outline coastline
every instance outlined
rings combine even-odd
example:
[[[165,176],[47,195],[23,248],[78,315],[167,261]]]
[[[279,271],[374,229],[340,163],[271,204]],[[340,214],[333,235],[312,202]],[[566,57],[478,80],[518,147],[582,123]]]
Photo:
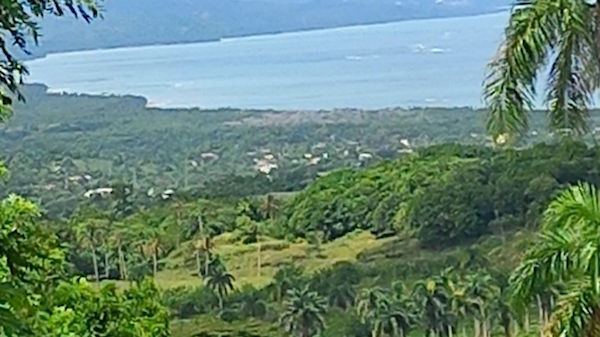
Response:
[[[322,31],[353,29],[364,27],[377,26],[408,22],[425,21],[446,20],[477,17],[496,15],[508,12],[510,8],[500,8],[493,11],[456,16],[448,16],[418,17],[400,20],[386,20],[336,26],[324,27],[318,27],[286,31],[273,31],[255,34],[226,35],[220,38],[189,40],[185,40],[163,43],[120,45],[106,47],[74,49],[67,49],[59,51],[53,51],[38,55],[35,54],[35,48],[33,54],[28,56],[24,56],[24,60],[27,62],[43,59],[53,55],[61,54],[77,54],[81,53],[105,51],[157,47],[183,46],[187,45],[217,43],[252,38],[265,38],[291,34],[298,34]]]

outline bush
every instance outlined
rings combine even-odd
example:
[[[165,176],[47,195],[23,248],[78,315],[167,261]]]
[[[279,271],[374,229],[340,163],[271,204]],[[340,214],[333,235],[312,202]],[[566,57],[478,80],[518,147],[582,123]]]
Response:
[[[241,289],[237,289],[227,298],[227,306],[231,308],[236,308],[235,313],[236,319],[240,317],[249,318],[247,317],[264,318],[267,314],[267,306],[268,294],[266,290],[260,290],[251,285],[246,284]],[[227,317],[234,317],[230,312]]]
[[[169,308],[172,316],[178,318],[185,318],[209,312],[218,306],[218,300],[212,291],[205,287],[177,287],[179,288],[169,289],[164,292],[162,297],[162,301],[165,306]]]
[[[419,228],[417,236],[422,246],[433,248],[439,248],[463,242],[478,237],[489,232],[488,222],[493,219],[493,211],[488,189],[485,183],[485,178],[480,170],[479,164],[475,163],[464,168],[445,180],[432,185],[425,189],[412,203],[408,221],[410,227]]]

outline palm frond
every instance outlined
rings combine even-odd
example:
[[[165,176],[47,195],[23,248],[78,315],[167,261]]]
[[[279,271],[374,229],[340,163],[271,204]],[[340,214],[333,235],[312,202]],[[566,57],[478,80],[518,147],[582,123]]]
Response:
[[[577,134],[582,134],[588,131],[587,125],[589,117],[588,107],[592,101],[593,85],[590,80],[598,75],[597,64],[594,59],[593,44],[593,33],[589,28],[589,23],[593,19],[589,7],[582,1],[563,1],[559,32],[559,40],[556,46],[556,56],[550,70],[546,98],[549,108],[549,130],[559,131],[563,130]]]
[[[556,40],[556,32],[553,28],[557,26],[560,15],[559,8],[554,0],[539,0],[535,1],[519,1],[510,19],[510,23],[505,33],[505,40],[502,44],[496,57],[489,65],[489,71],[484,82],[484,99],[489,109],[487,128],[494,138],[503,134],[521,134],[528,128],[529,120],[528,112],[534,107],[535,85],[539,69],[544,65],[549,51]]]
[[[591,288],[590,280],[585,278],[581,278],[574,281],[569,282],[563,294],[559,297],[556,310],[551,320],[550,331],[556,336],[562,336],[566,337],[577,336],[598,336],[592,332],[599,328],[594,322],[594,318],[598,315],[600,309],[598,306],[598,297]]]
[[[524,262],[511,274],[510,283],[512,287],[512,304],[518,312],[526,306],[539,291],[550,287],[557,282],[579,275],[588,267],[592,256],[590,252],[596,251],[587,240],[583,240],[570,229],[555,228],[542,234],[538,244],[526,253]]]
[[[559,227],[576,227],[584,229],[596,229],[600,224],[600,201],[596,187],[590,184],[578,184],[561,193],[549,206],[544,215],[544,229],[551,229]]]

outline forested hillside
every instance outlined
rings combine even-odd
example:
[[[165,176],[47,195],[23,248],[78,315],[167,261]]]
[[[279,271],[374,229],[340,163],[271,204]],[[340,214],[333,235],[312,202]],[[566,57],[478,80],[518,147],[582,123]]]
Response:
[[[472,144],[489,144],[483,128],[484,113],[466,108],[446,109],[392,109],[377,111],[346,110],[326,111],[273,111],[180,109],[176,110],[147,109],[143,98],[64,95],[47,95],[43,86],[29,86],[23,91],[28,103],[16,105],[14,116],[5,126],[0,127],[0,154],[12,172],[4,190],[21,194],[39,201],[53,216],[66,215],[84,199],[84,193],[126,182],[132,184],[137,203],[148,204],[165,192],[201,196],[241,196],[298,190],[318,176],[338,167],[363,167],[383,159],[396,158],[425,146],[456,141]],[[540,113],[524,142],[549,140]]]
[[[542,213],[561,190],[579,182],[600,183],[598,150],[582,143],[565,140],[555,144],[539,145],[520,150],[495,150],[485,146],[445,145],[423,148],[397,159],[376,164],[371,167],[339,170],[318,179],[296,194],[274,194],[244,198],[172,198],[141,208],[133,204],[126,189],[119,190],[106,197],[89,199],[67,221],[52,221],[50,227],[67,246],[67,254],[76,274],[124,287],[131,281],[152,275],[163,292],[162,302],[170,311],[175,336],[286,336],[285,325],[279,324],[297,300],[315,301],[324,327],[311,320],[310,329],[323,330],[323,336],[369,336],[376,327],[378,310],[403,310],[411,317],[402,329],[420,335],[434,328],[437,336],[447,336],[448,329],[471,329],[473,323],[451,306],[452,300],[477,301],[486,321],[475,326],[489,333],[512,332],[526,314],[535,324],[521,327],[532,334],[540,322],[533,314],[511,311],[506,298],[508,274],[518,263],[527,244],[533,240],[543,221]],[[432,308],[422,300],[432,295],[439,303]],[[545,315],[553,309],[553,305],[543,304],[540,309]],[[552,301],[555,295],[543,294],[542,301]],[[433,310],[438,316],[431,318],[428,310]]]
[[[33,50],[35,55],[61,51],[155,44],[167,44],[216,40],[227,37],[286,32],[310,29],[334,27],[420,18],[430,18],[479,14],[497,11],[508,6],[511,2],[507,0],[465,1],[406,0],[402,1],[390,0],[369,1],[365,0],[344,1],[340,0],[300,0],[288,1],[256,0],[204,0],[200,1],[180,0],[170,0],[166,6],[163,0],[107,0],[104,4],[105,19],[85,28],[85,23],[66,19],[49,19],[44,25],[44,39],[40,47]],[[64,40],[63,37],[75,30],[79,33],[77,39]]]

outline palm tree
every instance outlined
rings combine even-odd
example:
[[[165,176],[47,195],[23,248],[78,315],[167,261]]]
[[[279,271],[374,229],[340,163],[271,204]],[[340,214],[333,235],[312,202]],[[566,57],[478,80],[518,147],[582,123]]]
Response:
[[[162,245],[161,238],[164,233],[162,229],[154,227],[149,227],[145,232],[146,240],[146,244],[145,249],[148,255],[152,256],[153,267],[152,272],[153,270],[153,276],[156,277],[158,272],[158,256],[162,251]]]
[[[386,334],[393,337],[405,337],[415,322],[415,318],[411,304],[408,300],[404,301],[395,300],[389,301],[385,300],[379,302],[379,305],[375,311],[372,326],[372,337],[380,337]]]
[[[263,294],[261,290],[257,290],[254,286],[246,284],[235,294],[232,296],[236,297],[239,306],[238,311],[246,316],[258,318],[262,318],[266,316],[267,312],[267,303],[264,298]]]
[[[75,228],[76,233],[79,242],[91,251],[94,274],[96,282],[100,282],[100,278],[98,265],[97,248],[101,240],[102,234],[101,228],[103,227],[99,220],[95,219],[89,219],[78,223]]]
[[[344,282],[344,283],[336,285],[330,288],[327,296],[329,300],[329,304],[337,306],[342,309],[347,309],[353,306],[355,299],[355,292],[351,284]]]
[[[380,303],[386,299],[386,294],[385,290],[379,287],[374,287],[365,289],[360,293],[357,305],[357,314],[365,324],[369,320],[380,305]]]
[[[326,312],[326,300],[313,291],[310,291],[308,286],[301,289],[293,289],[288,291],[288,298],[284,303],[284,310],[279,319],[280,323],[287,332],[303,337],[310,337],[315,335],[324,329],[325,325],[323,316]]]
[[[512,337],[517,334],[514,333],[512,328],[515,316],[514,312],[511,307],[509,301],[509,293],[505,278],[501,284],[500,293],[493,299],[492,310],[493,314],[498,321],[502,328],[506,337]]]
[[[224,298],[233,288],[233,283],[235,280],[234,276],[226,271],[225,268],[216,268],[211,271],[210,275],[206,278],[206,285],[217,295],[219,302],[219,306],[220,310],[223,310],[223,302]]]
[[[478,337],[480,332],[482,337],[489,337],[491,332],[491,302],[498,294],[498,289],[495,285],[494,279],[487,272],[480,272],[471,274],[466,277],[466,291],[473,304],[473,311],[475,336]]]
[[[327,257],[323,255],[323,243],[325,238],[325,234],[324,232],[319,230],[314,230],[316,231],[311,231],[307,236],[308,240],[315,255],[315,257],[320,258],[324,258]]]
[[[421,319],[427,330],[427,335],[431,337],[441,336],[444,335],[448,325],[447,308],[447,303],[448,301],[442,285],[435,279],[430,279],[428,280],[422,280],[417,282],[413,290],[413,298],[418,310],[421,314]]]
[[[113,227],[111,230],[110,235],[108,239],[109,244],[111,245],[113,250],[116,248],[117,252],[119,272],[121,280],[125,280],[129,278],[125,252],[125,246],[127,246],[127,242],[131,239],[131,230],[125,223],[121,222],[112,222]]]
[[[510,281],[513,293],[513,301],[517,309],[529,306],[541,289],[549,290],[560,284],[565,286],[557,297],[555,310],[552,314],[546,331],[551,331],[552,335],[564,337],[596,336],[600,334],[600,281],[598,276],[600,271],[600,232],[597,228],[600,224],[600,201],[596,187],[589,184],[580,184],[570,188],[562,193],[550,204],[543,217],[542,231],[535,245],[525,253],[524,261],[512,274]]]
[[[162,216],[154,214],[148,214],[144,212],[140,213],[141,220],[137,225],[138,225],[143,237],[142,240],[144,254],[152,257],[153,269],[152,269],[154,277],[157,277],[158,267],[158,255],[162,252],[163,242],[163,238],[165,234],[164,222],[165,218]]]
[[[466,326],[464,323],[472,316],[476,304],[467,292],[466,284],[461,279],[456,281],[447,283],[445,285],[449,303],[448,304],[452,313],[455,317],[463,322],[462,327],[462,336],[467,337]]]
[[[553,131],[567,130],[578,135],[587,131],[589,114],[588,110],[593,94],[600,85],[599,49],[600,43],[600,5],[595,0],[517,0],[506,29],[505,38],[496,57],[489,65],[490,70],[485,82],[484,97],[489,109],[487,124],[488,130],[499,143],[505,140],[505,136],[519,134],[527,129],[529,122],[529,113],[534,107],[537,75],[545,69],[549,57],[551,66],[546,90],[545,101],[548,105],[549,128]]]
[[[262,226],[258,223],[254,221],[249,217],[245,215],[241,215],[236,218],[236,227],[241,230],[241,239],[244,244],[250,244],[255,243],[257,247],[257,276],[261,276],[262,261],[261,250],[261,244]]]
[[[283,298],[286,293],[290,290],[305,282],[304,277],[304,270],[300,267],[293,264],[288,264],[278,269],[273,278],[273,283],[271,284],[271,288],[275,294],[273,295],[279,303]]]
[[[265,214],[268,219],[273,219],[279,208],[278,202],[272,194],[268,194],[264,199],[264,200],[261,206],[261,211]]]
[[[201,237],[197,242],[195,246],[196,250],[196,260],[198,265],[200,265],[200,255],[204,252],[204,276],[208,276],[209,272],[209,265],[211,260],[212,254],[212,250],[214,247],[212,239],[216,232],[213,226],[207,224],[203,221],[201,216],[198,216],[197,220],[198,224],[198,231]],[[199,269],[199,274],[203,274],[200,271]]]

